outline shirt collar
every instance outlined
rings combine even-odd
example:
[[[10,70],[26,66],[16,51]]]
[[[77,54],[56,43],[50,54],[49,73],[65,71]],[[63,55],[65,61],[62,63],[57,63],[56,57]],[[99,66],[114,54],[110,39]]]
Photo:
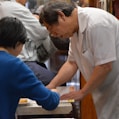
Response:
[[[88,15],[86,14],[84,9],[86,8],[82,8],[78,6],[77,9],[78,7],[78,20],[79,26],[79,30],[82,34],[85,30],[88,22]]]

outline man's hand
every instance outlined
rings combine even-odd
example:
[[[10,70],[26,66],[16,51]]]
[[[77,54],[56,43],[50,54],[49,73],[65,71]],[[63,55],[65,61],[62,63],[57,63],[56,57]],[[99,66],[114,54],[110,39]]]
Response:
[[[80,91],[72,91],[72,92],[65,94],[64,94],[59,98],[62,100],[82,100],[83,99],[85,95]]]

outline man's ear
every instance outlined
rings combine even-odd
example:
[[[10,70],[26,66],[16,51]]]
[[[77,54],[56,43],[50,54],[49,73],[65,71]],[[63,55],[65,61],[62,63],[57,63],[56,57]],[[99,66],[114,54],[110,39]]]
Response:
[[[62,11],[58,11],[58,14],[61,19],[65,20],[65,16],[66,17],[64,13]]]

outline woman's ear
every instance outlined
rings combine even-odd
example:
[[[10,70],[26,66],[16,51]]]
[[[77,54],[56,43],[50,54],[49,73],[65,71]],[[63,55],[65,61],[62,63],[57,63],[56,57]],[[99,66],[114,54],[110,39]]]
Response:
[[[20,45],[22,44],[19,42],[17,42],[15,46],[15,48],[19,46]]]

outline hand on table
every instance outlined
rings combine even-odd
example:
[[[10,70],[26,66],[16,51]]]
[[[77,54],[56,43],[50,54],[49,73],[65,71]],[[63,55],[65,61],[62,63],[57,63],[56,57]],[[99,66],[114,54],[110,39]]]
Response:
[[[73,100],[71,99],[76,100],[82,100],[84,96],[81,92],[82,91],[72,91],[72,92],[64,94],[59,98],[62,100]]]

